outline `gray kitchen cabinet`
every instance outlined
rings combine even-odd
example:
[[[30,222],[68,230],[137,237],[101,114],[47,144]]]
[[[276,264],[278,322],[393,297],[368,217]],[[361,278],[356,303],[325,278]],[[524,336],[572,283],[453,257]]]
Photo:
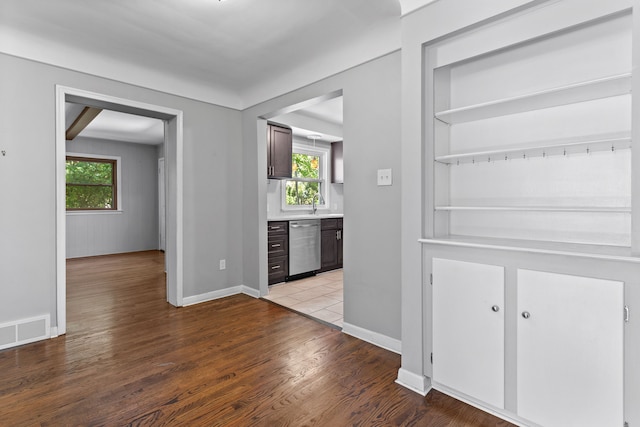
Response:
[[[288,247],[289,243],[288,234],[288,221],[269,221],[268,224],[268,281],[268,285],[283,282],[288,275]]]
[[[344,171],[343,148],[343,141],[339,141],[331,143],[331,183],[336,183],[340,184],[344,183]]]
[[[267,129],[268,129],[267,142],[267,177],[271,179],[280,179],[291,178],[292,174],[292,132],[291,128],[281,125],[269,123]]]
[[[342,268],[343,262],[343,218],[329,218],[321,220],[321,267],[320,271],[327,271]]]

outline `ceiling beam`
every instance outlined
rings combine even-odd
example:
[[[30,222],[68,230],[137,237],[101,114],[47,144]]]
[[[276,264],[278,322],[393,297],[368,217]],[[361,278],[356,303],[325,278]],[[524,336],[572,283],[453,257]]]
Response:
[[[103,110],[99,108],[90,107],[86,106],[66,131],[66,140],[72,140],[89,125],[94,118]]]

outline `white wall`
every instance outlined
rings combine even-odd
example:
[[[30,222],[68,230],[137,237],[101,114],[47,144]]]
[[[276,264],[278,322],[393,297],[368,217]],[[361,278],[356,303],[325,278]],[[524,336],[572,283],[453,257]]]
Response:
[[[66,257],[71,258],[129,252],[158,249],[158,209],[157,146],[147,145],[78,137],[66,143],[68,153],[75,153],[117,156],[121,158],[121,180],[118,184],[118,190],[122,202],[118,213],[106,212],[68,212],[66,220]]]
[[[0,323],[47,314],[51,314],[52,326],[56,326],[56,237],[55,162],[55,84],[184,111],[184,297],[193,296],[242,284],[242,245],[243,223],[239,213],[242,209],[242,177],[243,171],[240,112],[234,110],[142,88],[1,54],[0,105],[0,150],[6,150],[6,156],[0,156],[0,186],[2,197],[0,205]],[[217,261],[222,258],[227,259],[227,270],[219,270]]]

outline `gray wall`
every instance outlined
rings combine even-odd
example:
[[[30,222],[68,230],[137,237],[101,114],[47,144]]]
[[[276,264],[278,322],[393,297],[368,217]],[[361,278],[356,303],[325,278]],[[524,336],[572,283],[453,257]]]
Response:
[[[266,291],[266,204],[267,195],[265,131],[263,125],[257,126],[258,117],[270,118],[275,112],[288,106],[342,89],[344,98],[344,155],[345,159],[344,208],[344,317],[346,323],[395,339],[400,339],[400,69],[400,53],[396,52],[243,111],[244,159],[246,168],[244,190],[244,234],[245,285]],[[393,187],[378,187],[376,183],[378,168],[393,168]]]
[[[238,111],[38,63],[0,53],[0,150],[6,150],[6,156],[0,158],[0,323],[50,313],[53,325],[57,325],[56,308],[55,92],[56,84],[184,111],[184,296],[191,296],[242,284],[242,220],[238,213],[242,208],[242,172],[241,115]],[[219,271],[217,261],[221,258],[227,259],[227,270]]]
[[[147,145],[78,137],[66,142],[67,152],[117,156],[121,157],[121,180],[118,184],[118,191],[122,202],[121,213],[102,212],[78,213],[68,213],[66,220],[66,258],[90,256],[158,249],[159,244],[158,217],[158,148],[153,145]]]

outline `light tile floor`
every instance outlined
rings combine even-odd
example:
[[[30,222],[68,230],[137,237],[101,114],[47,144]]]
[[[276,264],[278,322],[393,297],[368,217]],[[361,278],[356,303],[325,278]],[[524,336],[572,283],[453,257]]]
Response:
[[[291,309],[332,324],[341,328],[343,324],[343,270],[340,269],[322,273],[308,278],[273,285],[269,287],[269,295],[264,298]]]

